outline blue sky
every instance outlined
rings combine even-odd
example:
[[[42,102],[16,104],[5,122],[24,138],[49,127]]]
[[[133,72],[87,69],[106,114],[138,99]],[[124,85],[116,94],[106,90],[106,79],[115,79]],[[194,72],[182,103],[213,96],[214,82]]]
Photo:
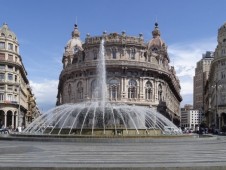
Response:
[[[226,1],[222,0],[191,0],[187,1],[175,0],[103,0],[24,0],[0,0],[0,24],[6,22],[11,30],[15,32],[20,44],[20,51],[31,85],[36,96],[38,105],[41,110],[45,111],[55,106],[58,81],[59,75],[62,69],[62,65],[61,61],[65,46],[67,42],[71,37],[71,33],[74,24],[77,20],[82,40],[84,41],[86,34],[97,35],[101,35],[103,31],[112,32],[120,32],[124,30],[129,35],[138,36],[139,33],[143,33],[145,41],[149,41],[152,37],[151,32],[154,27],[154,23],[157,19],[161,33],[162,38],[168,46],[168,50],[171,60],[171,65],[174,65],[181,83],[183,100],[182,106],[187,103],[192,105],[193,81],[194,69],[197,61],[201,59],[203,53],[208,50],[214,51],[217,44],[217,30],[226,20],[225,11]]]

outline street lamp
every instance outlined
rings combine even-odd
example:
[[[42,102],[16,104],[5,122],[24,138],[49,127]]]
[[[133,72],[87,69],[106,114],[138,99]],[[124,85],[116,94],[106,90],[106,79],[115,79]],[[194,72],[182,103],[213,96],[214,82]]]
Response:
[[[215,97],[216,103],[215,101],[215,106],[216,110],[215,108],[215,113],[214,118],[215,116],[214,121],[215,129],[219,128],[218,127],[217,122],[218,108],[218,89],[222,87],[223,86],[219,84],[220,80],[216,80],[212,83],[215,85],[211,85],[213,86],[211,87],[215,89]]]

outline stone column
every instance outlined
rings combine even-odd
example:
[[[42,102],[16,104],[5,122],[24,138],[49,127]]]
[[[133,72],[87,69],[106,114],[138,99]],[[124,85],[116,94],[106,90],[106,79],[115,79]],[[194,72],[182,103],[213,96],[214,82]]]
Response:
[[[156,102],[158,99],[158,87],[157,89],[158,85],[157,87],[157,81],[155,79],[155,82],[154,87],[155,85],[154,94],[154,101]]]
[[[143,100],[143,78],[140,78],[139,81],[139,86],[140,84],[139,91],[139,100]]]
[[[220,114],[219,116],[219,129],[221,132],[221,127],[222,123],[221,120],[222,122],[221,118],[222,118]]]
[[[117,101],[118,95],[118,88],[120,87],[116,86],[116,93],[115,91],[116,95],[115,101]]]
[[[14,113],[12,113],[12,130],[14,127]]]
[[[137,94],[138,92],[137,97],[140,101],[141,97],[141,79],[139,79],[138,83],[139,82],[138,87],[138,91]]]
[[[18,113],[14,116],[16,116],[16,124],[15,128],[19,127],[18,126]]]
[[[86,86],[85,84],[85,95],[86,99],[89,98],[88,84],[89,82],[87,77],[85,80],[86,84],[85,82]]]
[[[142,76],[141,81],[141,97],[143,101],[144,98],[144,78]]]
[[[7,126],[7,113],[4,114],[5,124],[4,122],[5,129]]]
[[[123,77],[121,77],[120,80],[120,88],[121,96],[121,100],[123,97],[123,92],[124,94],[123,87]]]
[[[125,94],[125,77],[123,77],[123,90]]]
[[[113,87],[109,86],[109,99],[112,100],[112,88]]]

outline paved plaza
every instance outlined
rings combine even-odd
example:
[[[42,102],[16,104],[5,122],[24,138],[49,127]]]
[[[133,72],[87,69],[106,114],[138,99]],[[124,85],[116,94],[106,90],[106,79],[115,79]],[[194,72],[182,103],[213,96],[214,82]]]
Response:
[[[18,170],[49,169],[63,170],[84,169],[112,169],[116,170],[126,169],[165,170],[175,170],[173,169],[188,170],[195,169],[208,170],[212,169],[221,170],[226,169],[226,137],[222,136],[207,138],[183,138],[161,139],[123,139],[119,140],[109,139],[100,139],[94,140],[90,139],[82,139],[75,142],[38,141],[26,141],[6,140],[0,136],[0,164],[0,170],[9,170],[14,169]]]

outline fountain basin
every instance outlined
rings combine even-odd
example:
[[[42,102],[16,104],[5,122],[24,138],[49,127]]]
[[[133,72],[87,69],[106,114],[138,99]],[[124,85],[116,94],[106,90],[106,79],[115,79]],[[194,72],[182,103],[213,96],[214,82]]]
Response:
[[[151,108],[147,107],[137,106],[131,106],[123,104],[113,104],[108,102],[103,105],[102,103],[97,101],[93,102],[89,102],[74,104],[65,104],[57,107],[47,112],[38,118],[27,127],[23,132],[25,134],[45,134],[50,135],[52,134],[57,135],[88,136],[86,135],[97,136],[141,136],[176,135],[183,134],[171,121],[155,110]]]

